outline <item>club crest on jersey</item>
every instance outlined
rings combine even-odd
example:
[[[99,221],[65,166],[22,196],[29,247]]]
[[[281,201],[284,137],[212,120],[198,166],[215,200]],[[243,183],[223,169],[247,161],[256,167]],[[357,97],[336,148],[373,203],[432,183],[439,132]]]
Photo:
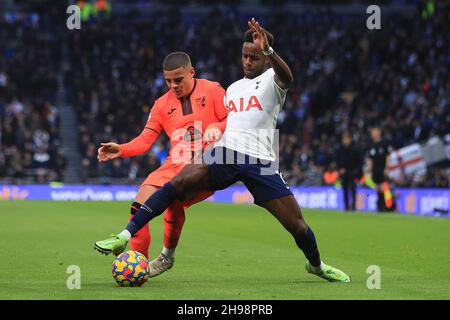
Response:
[[[197,106],[202,108],[206,107],[206,96],[201,96],[203,97],[196,98],[196,100]]]
[[[254,108],[259,110],[259,112],[263,110],[260,103],[258,99],[255,95],[252,95],[246,102],[243,97],[239,98],[239,103],[236,102],[232,100],[229,100],[228,107],[229,112],[244,112],[249,111]]]

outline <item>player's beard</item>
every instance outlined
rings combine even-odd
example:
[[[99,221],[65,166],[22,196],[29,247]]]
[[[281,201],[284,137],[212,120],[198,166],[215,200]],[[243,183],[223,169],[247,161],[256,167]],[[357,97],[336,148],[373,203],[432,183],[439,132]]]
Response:
[[[246,78],[251,79],[253,79],[255,76],[255,72],[252,68],[252,70],[244,70],[244,74]]]
[[[263,73],[265,68],[261,68],[260,71],[258,68],[255,68],[251,69],[244,69],[244,74],[246,78],[251,79],[252,79],[257,77]]]

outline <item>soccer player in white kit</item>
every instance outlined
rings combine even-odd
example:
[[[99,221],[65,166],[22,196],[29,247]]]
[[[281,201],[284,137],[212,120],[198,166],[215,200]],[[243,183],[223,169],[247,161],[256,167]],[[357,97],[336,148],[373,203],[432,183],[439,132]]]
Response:
[[[321,261],[319,252],[314,234],[303,217],[299,206],[289,187],[283,179],[275,164],[276,158],[273,148],[274,130],[276,126],[277,118],[285,99],[287,91],[293,80],[292,74],[288,66],[275,52],[272,47],[274,37],[262,28],[256,20],[248,21],[250,29],[244,33],[244,42],[242,50],[242,58],[244,78],[233,83],[226,91],[225,103],[229,111],[226,129],[221,139],[215,144],[213,149],[203,155],[204,162],[200,164],[189,164],[177,175],[149,198],[122,232],[111,238],[96,242],[95,248],[105,254],[113,253],[117,255],[124,251],[129,240],[135,233],[153,218],[163,213],[173,201],[186,199],[201,191],[224,189],[238,181],[243,182],[253,196],[256,204],[268,210],[293,237],[297,245],[303,252],[307,260],[305,267],[308,272],[332,282],[350,282],[350,277],[340,270],[327,265]],[[150,276],[156,276],[173,267],[173,251],[163,261],[155,259],[150,265]]]

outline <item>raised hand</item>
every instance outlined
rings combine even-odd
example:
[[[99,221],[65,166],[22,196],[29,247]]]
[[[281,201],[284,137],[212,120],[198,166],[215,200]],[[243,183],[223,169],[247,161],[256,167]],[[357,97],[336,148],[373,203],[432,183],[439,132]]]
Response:
[[[253,43],[263,51],[265,51],[269,50],[269,44],[267,36],[263,29],[260,25],[258,21],[255,20],[255,18],[252,18],[250,22],[249,20],[248,23],[249,27],[253,30]]]
[[[101,143],[101,147],[98,149],[98,153],[97,158],[99,162],[104,162],[115,159],[120,157],[122,152],[121,151],[119,144],[113,142],[110,142],[106,143]]]

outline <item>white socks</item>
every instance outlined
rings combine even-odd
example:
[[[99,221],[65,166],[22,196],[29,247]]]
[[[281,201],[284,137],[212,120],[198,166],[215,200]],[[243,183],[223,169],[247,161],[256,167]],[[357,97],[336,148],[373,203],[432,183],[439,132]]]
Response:
[[[170,259],[174,257],[175,249],[176,248],[170,249],[169,249],[164,246],[161,252],[166,258]]]
[[[317,273],[321,271],[322,270],[323,262],[321,262],[320,266],[316,267],[312,265],[310,265],[311,269],[314,273]]]
[[[131,233],[126,229],[125,229],[120,233],[118,234],[122,236],[128,241],[130,241],[131,237]]]

